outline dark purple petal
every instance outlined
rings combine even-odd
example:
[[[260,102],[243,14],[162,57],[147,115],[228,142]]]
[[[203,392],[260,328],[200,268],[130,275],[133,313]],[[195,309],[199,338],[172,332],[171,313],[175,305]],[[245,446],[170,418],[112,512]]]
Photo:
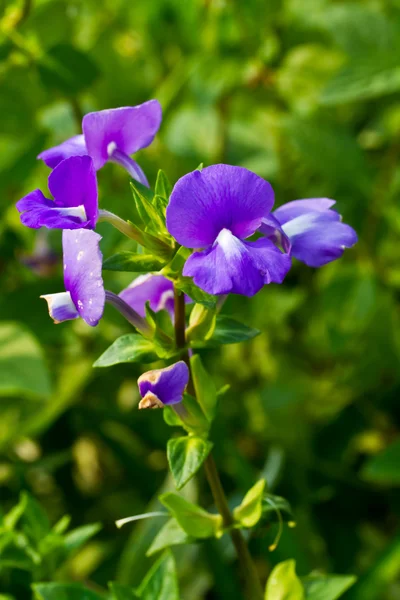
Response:
[[[182,177],[174,186],[167,209],[167,227],[169,232],[181,245],[191,248],[201,248],[213,244],[219,233],[224,229],[231,231],[234,236],[243,239],[248,237],[256,231],[260,225],[263,217],[267,216],[273,205],[274,199],[273,190],[269,183],[247,169],[223,164],[206,167],[201,171],[196,170]]]
[[[91,326],[96,326],[103,313],[105,301],[105,294],[101,272],[102,268],[102,255],[99,248],[101,236],[91,230],[85,229],[74,230],[63,230],[63,246],[64,280],[66,290],[70,292],[72,300],[80,316]]]
[[[292,244],[291,253],[297,259],[312,267],[320,267],[342,256],[345,248],[349,248],[357,242],[357,234],[350,226],[341,222],[340,217],[335,211],[328,210],[325,212],[311,212],[298,217],[290,221],[283,225],[283,229],[289,238]]]
[[[49,314],[56,324],[68,320],[79,318],[79,314],[72,300],[70,292],[65,292],[40,296],[47,301]]]
[[[37,158],[43,160],[47,166],[53,169],[63,160],[72,156],[80,156],[88,154],[83,134],[75,136],[56,146],[46,150],[39,154]]]
[[[74,229],[87,226],[88,223],[84,206],[66,207],[59,206],[54,202],[46,198],[40,190],[35,190],[17,202],[16,206],[21,215],[21,220],[22,224],[28,227],[37,229],[41,227],[68,229]]]
[[[129,155],[150,145],[159,128],[162,117],[161,106],[157,100],[151,100],[138,106],[104,110],[90,113],[84,116],[82,125],[88,152],[93,159],[96,170],[100,169],[108,160],[114,149]]]
[[[148,408],[158,406],[175,404],[182,401],[184,391],[189,381],[189,370],[185,362],[180,361],[167,368],[150,371],[140,376],[138,380],[139,389],[142,399],[139,408]]]
[[[118,295],[141,316],[145,317],[145,306],[146,302],[150,301],[150,307],[155,313],[163,309],[167,310],[172,316],[174,312],[174,294],[173,283],[162,275],[155,275],[147,274],[138,277],[125,289]]]
[[[273,243],[265,238],[261,238],[254,242],[243,242],[226,229],[222,230],[213,246],[205,251],[193,253],[186,262],[183,271],[183,275],[192,277],[196,285],[210,294],[219,295],[230,293],[235,293],[247,296],[254,296],[266,283],[282,281],[290,267],[290,258],[275,247]]]
[[[49,176],[48,183],[49,189],[53,196],[56,204],[60,207],[74,207],[83,206],[87,217],[87,226],[91,228],[95,227],[98,216],[98,198],[96,172],[91,157],[87,156],[77,156],[71,157],[59,163]]]
[[[276,209],[273,214],[282,226],[286,222],[311,211],[324,212],[331,208],[337,201],[327,198],[313,198],[311,199],[306,199],[291,201]]]

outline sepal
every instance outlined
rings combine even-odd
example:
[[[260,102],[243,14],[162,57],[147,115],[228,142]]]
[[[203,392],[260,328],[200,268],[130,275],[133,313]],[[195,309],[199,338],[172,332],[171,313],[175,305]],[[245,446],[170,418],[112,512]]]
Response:
[[[265,479],[261,479],[247,492],[241,504],[233,510],[233,514],[235,525],[239,527],[251,528],[255,526],[261,518],[262,514],[262,504],[266,483]]]

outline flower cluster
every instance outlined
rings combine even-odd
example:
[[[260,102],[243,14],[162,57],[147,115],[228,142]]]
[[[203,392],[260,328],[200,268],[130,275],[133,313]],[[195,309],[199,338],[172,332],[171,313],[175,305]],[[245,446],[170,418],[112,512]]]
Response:
[[[282,283],[291,266],[293,257],[312,267],[320,267],[338,258],[358,240],[355,231],[341,221],[341,217],[332,207],[336,201],[326,198],[296,200],[274,209],[274,193],[270,183],[243,167],[217,164],[184,175],[174,186],[161,219],[167,229],[155,233],[161,236],[169,235],[175,251],[181,246],[189,250],[180,277],[190,277],[197,287],[211,295],[239,294],[251,297],[269,283]],[[62,229],[63,257],[65,292],[42,296],[47,300],[51,317],[58,322],[80,317],[91,326],[97,325],[103,314],[105,302],[112,304],[145,336],[152,335],[152,327],[146,319],[147,307],[155,313],[164,309],[174,318],[174,284],[166,264],[165,270],[140,276],[118,296],[104,289],[102,277],[102,255],[99,248],[100,236],[94,231],[101,213],[98,204],[97,173],[108,161],[116,162],[124,168],[134,180],[149,188],[147,177],[131,155],[151,144],[161,124],[161,107],[155,99],[138,106],[113,109],[89,113],[83,118],[81,134],[43,152],[39,156],[52,170],[48,179],[48,188],[54,200],[47,199],[39,188],[28,194],[16,204],[23,224],[35,230],[42,227]],[[182,361],[164,370],[153,371],[139,378],[139,388],[143,397],[141,407],[179,403],[188,380],[187,366]],[[121,231],[131,226],[112,214],[124,227],[118,226]]]

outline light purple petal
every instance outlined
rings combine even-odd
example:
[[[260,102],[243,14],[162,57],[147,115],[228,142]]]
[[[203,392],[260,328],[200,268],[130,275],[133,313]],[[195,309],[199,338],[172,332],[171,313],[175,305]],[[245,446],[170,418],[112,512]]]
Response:
[[[285,204],[275,210],[273,214],[282,226],[286,222],[311,211],[323,212],[326,211],[334,205],[337,201],[327,198],[313,198],[311,199],[305,199],[292,201]]]
[[[49,314],[56,324],[68,320],[79,318],[79,314],[72,300],[70,293],[69,291],[59,293],[46,295],[42,295],[41,298],[45,299],[48,305]]]
[[[71,207],[71,208],[59,206],[53,201],[46,198],[38,188],[20,200],[16,206],[19,212],[22,213],[20,218],[23,225],[32,228],[37,229],[44,226],[50,228],[73,229],[85,227],[88,223],[84,206]]]
[[[174,294],[173,283],[162,275],[156,275],[146,274],[138,277],[125,289],[118,295],[142,317],[145,317],[145,306],[146,302],[150,301],[150,307],[155,313],[165,308],[172,316],[174,312]]]
[[[260,225],[263,217],[267,216],[273,205],[274,199],[273,190],[269,183],[245,168],[220,164],[205,168],[201,171],[196,170],[182,177],[174,186],[167,209],[167,228],[170,233],[181,245],[191,248],[201,248],[213,244],[219,233],[224,229],[231,231],[234,236],[243,239],[248,237],[256,231]]]
[[[137,106],[111,109],[90,113],[84,116],[82,125],[88,152],[93,159],[96,170],[100,169],[107,161],[114,148],[128,155],[132,154],[150,145],[161,124],[162,114],[161,106],[157,100],[151,100]]]
[[[101,236],[91,230],[85,229],[74,230],[63,230],[63,247],[64,281],[66,290],[70,292],[72,300],[80,316],[91,326],[96,326],[103,313],[105,301],[105,294],[101,272],[102,268],[102,255],[99,248]]]
[[[46,150],[39,154],[37,158],[43,160],[47,166],[53,169],[63,160],[72,156],[80,156],[88,154],[83,134],[75,136],[56,146]]]
[[[189,370],[185,362],[179,361],[169,367],[150,371],[140,376],[138,380],[139,391],[143,399],[147,398],[151,401],[153,395],[164,405],[168,405],[175,404],[182,401],[184,391],[189,381]],[[141,404],[143,408],[152,406]]]
[[[292,244],[291,253],[297,259],[312,267],[320,267],[342,256],[345,249],[354,245],[357,241],[357,234],[349,225],[345,224],[340,221],[340,215],[334,211],[330,210],[324,212],[311,212],[300,216],[290,221],[283,225],[283,229],[288,236]]]
[[[71,157],[61,162],[52,172],[49,177],[48,182],[49,189],[53,196],[56,204],[60,207],[71,207],[84,206],[87,218],[87,226],[91,228],[95,227],[98,216],[98,198],[96,172],[91,157],[87,156],[88,155]]]
[[[222,230],[213,246],[205,251],[193,253],[186,262],[183,271],[183,275],[192,277],[196,285],[210,294],[219,295],[230,293],[235,293],[247,296],[253,296],[267,283],[274,281],[281,282],[286,274],[290,267],[290,258],[275,247],[273,243],[265,238],[261,238],[254,242],[243,242],[226,229]]]

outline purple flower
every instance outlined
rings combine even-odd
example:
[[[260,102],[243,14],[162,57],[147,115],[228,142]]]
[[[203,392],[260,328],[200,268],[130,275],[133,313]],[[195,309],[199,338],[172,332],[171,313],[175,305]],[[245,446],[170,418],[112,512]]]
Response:
[[[95,227],[98,216],[98,197],[96,175],[92,159],[88,156],[75,156],[61,161],[48,177],[48,187],[55,201],[47,199],[39,189],[34,190],[19,201],[16,206],[21,215],[21,222],[28,227],[36,229],[44,226],[48,228],[71,229],[86,228],[91,230]]]
[[[291,261],[288,255],[281,252],[266,236],[253,241],[244,241],[256,232],[261,225],[264,217],[268,217],[274,201],[274,194],[270,184],[255,174],[244,168],[220,164],[187,174],[177,182],[172,192],[167,210],[167,228],[171,235],[183,246],[203,250],[194,252],[185,263],[183,275],[193,277],[196,285],[209,293],[218,295],[230,293],[236,293],[248,296],[254,295],[266,284],[273,282],[281,283],[290,267]]]
[[[162,275],[145,274],[138,277],[125,289],[119,295],[123,300],[141,316],[144,317],[146,313],[145,308],[146,302],[150,302],[150,308],[155,312],[162,310],[167,310],[173,318],[174,312],[174,290],[173,283]]]
[[[88,154],[92,157],[96,171],[102,168],[107,161],[111,160],[120,164],[126,169],[133,178],[148,186],[147,180],[141,168],[129,155],[133,154],[151,144],[160,126],[162,115],[161,106],[157,100],[151,100],[137,106],[112,109],[89,113],[84,116],[82,124],[83,134],[69,139],[57,146],[43,152],[37,157],[44,161],[47,166],[53,168],[62,160],[70,156]]]
[[[47,301],[50,315],[56,323],[81,317],[89,326],[96,326],[102,316],[105,302],[105,294],[101,272],[102,268],[102,255],[99,248],[101,236],[93,231],[85,229],[63,231],[63,255],[65,292],[41,296]]]
[[[154,370],[145,373],[139,377],[138,382],[139,389],[142,399],[139,404],[139,408],[153,408],[176,404],[182,401],[184,392],[189,380],[189,370],[185,362],[180,361],[166,368]]]
[[[342,223],[340,214],[329,208],[334,205],[336,201],[326,198],[298,200],[290,202],[278,208],[269,219],[264,220],[259,232],[281,244],[283,248],[293,256],[311,267],[320,267],[342,256],[345,249],[353,246],[357,241],[357,234],[349,225]]]

